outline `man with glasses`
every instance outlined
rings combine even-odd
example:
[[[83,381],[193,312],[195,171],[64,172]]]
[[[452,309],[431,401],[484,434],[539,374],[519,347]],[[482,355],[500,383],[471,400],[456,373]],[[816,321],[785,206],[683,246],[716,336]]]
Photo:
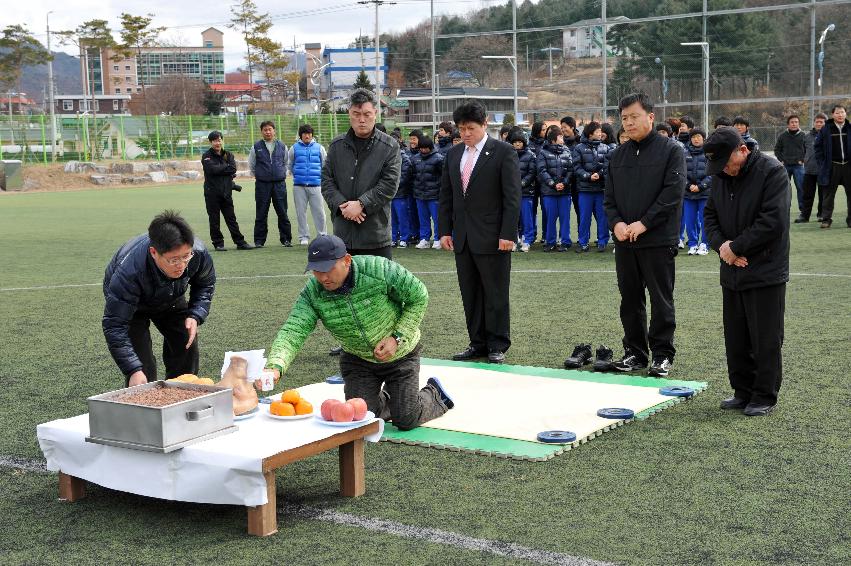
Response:
[[[110,353],[124,375],[126,387],[157,380],[157,363],[153,353],[150,330],[151,322],[163,336],[163,360],[168,378],[197,373],[199,364],[197,328],[209,314],[216,278],[212,258],[202,242],[194,237],[192,230],[183,218],[173,211],[165,211],[153,219],[146,233],[132,239],[119,248],[106,268],[103,286],[105,304],[102,326]],[[189,302],[184,296],[189,289]]]

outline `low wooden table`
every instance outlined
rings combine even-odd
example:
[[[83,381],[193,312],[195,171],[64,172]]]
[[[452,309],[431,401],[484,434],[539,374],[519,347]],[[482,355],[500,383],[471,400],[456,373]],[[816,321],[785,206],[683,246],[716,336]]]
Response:
[[[375,421],[362,426],[344,430],[339,433],[303,446],[280,452],[263,460],[262,470],[266,481],[268,499],[266,504],[247,508],[248,512],[248,533],[257,536],[268,536],[277,532],[276,484],[275,471],[287,465],[330,450],[339,446],[340,494],[349,497],[357,497],[365,494],[364,438],[379,432],[380,422]],[[59,500],[71,502],[84,498],[86,493],[84,480],[59,471]]]

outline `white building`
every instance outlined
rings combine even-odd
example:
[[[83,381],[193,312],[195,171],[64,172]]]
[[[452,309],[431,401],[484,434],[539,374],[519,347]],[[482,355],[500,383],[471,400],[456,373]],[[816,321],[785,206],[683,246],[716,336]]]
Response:
[[[375,78],[376,56],[374,47],[365,46],[362,48],[325,48],[322,53],[323,64],[331,63],[324,68],[321,80],[321,90],[330,99],[341,97],[345,98],[351,93],[353,84],[362,69],[367,73],[370,82],[375,87]],[[383,92],[386,86],[386,79],[387,67],[386,60],[388,49],[380,46],[378,63],[380,80]]]
[[[602,21],[599,17],[575,22],[563,30],[563,50],[564,58],[597,57],[602,57]],[[607,18],[607,27],[610,32],[612,24],[628,22],[629,18],[621,16]],[[610,45],[606,55],[614,55]]]

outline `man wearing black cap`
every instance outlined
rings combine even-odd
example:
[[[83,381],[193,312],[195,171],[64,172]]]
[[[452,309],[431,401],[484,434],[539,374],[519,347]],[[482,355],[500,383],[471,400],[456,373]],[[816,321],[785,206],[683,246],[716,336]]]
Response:
[[[237,170],[234,155],[223,149],[223,141],[221,131],[212,131],[208,136],[211,146],[201,157],[204,174],[204,195],[209,224],[211,243],[216,251],[226,251],[224,244],[224,237],[220,229],[220,213],[224,218],[232,238],[239,250],[255,249],[252,245],[247,243],[241,232],[235,216],[234,205],[232,198],[233,182]]]
[[[732,397],[721,402],[721,409],[742,410],[747,416],[765,416],[775,407],[782,379],[782,347],[784,335],[785,291],[789,275],[789,215],[791,199],[786,171],[778,161],[750,148],[734,128],[723,126],[715,130],[704,144],[708,174],[712,175],[712,193],[705,209],[705,228],[711,248],[718,252],[721,260],[720,281],[722,288],[724,332],[729,379],[734,392]]]
[[[421,322],[428,304],[428,293],[425,285],[404,267],[384,257],[368,255],[350,256],[342,239],[332,235],[321,235],[309,244],[307,269],[314,273],[301,292],[289,316],[271,346],[267,367],[274,372],[276,381],[288,368],[319,320],[342,346],[340,365],[346,399],[361,397],[378,418],[392,421],[397,428],[407,431],[442,415],[455,405],[437,378],[430,378],[424,388],[419,388]]]

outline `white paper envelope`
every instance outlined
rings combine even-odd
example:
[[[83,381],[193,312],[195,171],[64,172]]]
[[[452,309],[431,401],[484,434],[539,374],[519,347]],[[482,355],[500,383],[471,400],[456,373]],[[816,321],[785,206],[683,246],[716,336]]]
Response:
[[[222,377],[229,366],[231,357],[235,356],[244,358],[247,362],[247,375],[249,380],[259,379],[267,361],[264,355],[266,349],[239,351],[234,352],[230,351],[225,353],[223,365],[221,371]]]

